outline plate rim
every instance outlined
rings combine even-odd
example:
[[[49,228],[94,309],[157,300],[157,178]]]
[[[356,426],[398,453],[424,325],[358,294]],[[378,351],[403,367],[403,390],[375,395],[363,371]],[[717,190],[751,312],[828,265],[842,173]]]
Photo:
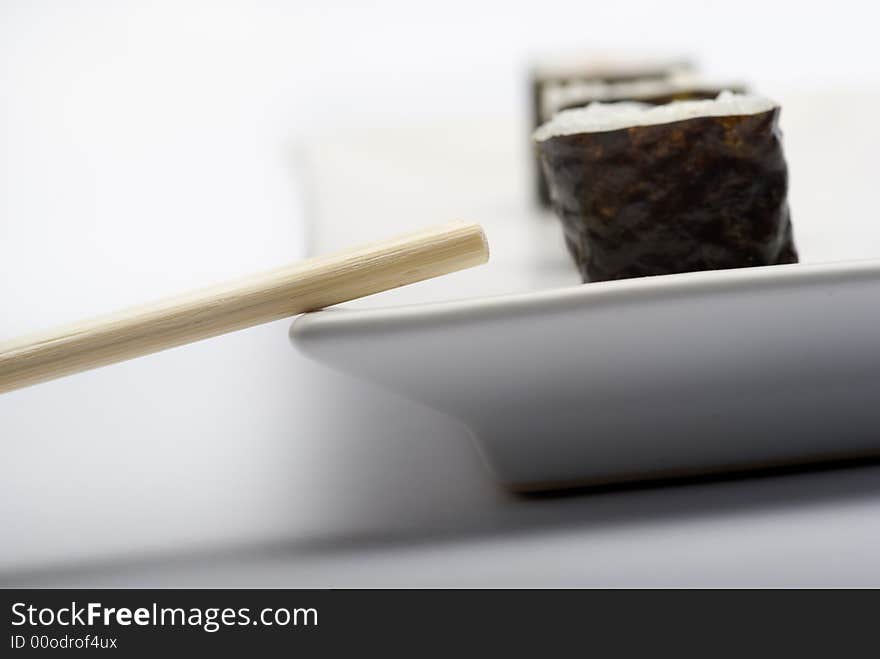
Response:
[[[302,314],[293,320],[289,332],[290,340],[297,345],[314,334],[393,326],[409,326],[440,321],[466,321],[477,322],[488,317],[495,319],[512,315],[543,313],[549,309],[559,311],[588,304],[614,303],[663,296],[673,297],[709,293],[767,289],[781,285],[786,286],[865,278],[880,277],[880,258],[836,262],[788,264],[670,274],[582,284],[533,291],[482,296],[467,298],[366,308],[335,307]]]

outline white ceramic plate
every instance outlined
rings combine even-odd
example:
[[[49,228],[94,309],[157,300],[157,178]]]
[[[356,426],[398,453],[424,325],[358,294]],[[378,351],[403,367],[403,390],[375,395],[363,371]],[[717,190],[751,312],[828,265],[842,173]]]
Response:
[[[783,105],[795,232],[804,264],[648,278],[579,286],[554,221],[528,207],[530,184],[516,126],[495,121],[478,126],[416,127],[366,131],[311,151],[316,198],[315,251],[331,249],[359,238],[457,216],[484,222],[493,254],[490,265],[296,320],[290,334],[298,349],[332,367],[378,383],[458,417],[470,428],[495,476],[512,489],[531,490],[764,467],[880,453],[880,305],[880,260],[863,260],[877,253],[878,229],[858,214],[874,197],[871,148],[864,144],[866,121],[841,122],[833,145],[825,142],[823,121],[864,104],[842,95],[797,98]],[[847,161],[846,177],[833,165],[838,155]],[[387,307],[420,300],[431,304]],[[820,263],[844,258],[860,259],[846,263]]]
[[[336,368],[382,384],[460,418],[470,427],[498,479],[519,490],[681,475],[856,456],[880,450],[880,262],[845,265],[785,266],[646,278],[460,302],[370,310],[327,311],[303,316],[292,325],[291,339],[305,353]]]

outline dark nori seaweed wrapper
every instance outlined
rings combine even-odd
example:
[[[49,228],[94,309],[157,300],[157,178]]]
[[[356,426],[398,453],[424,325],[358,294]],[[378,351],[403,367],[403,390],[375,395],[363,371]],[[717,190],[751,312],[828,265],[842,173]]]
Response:
[[[612,66],[606,68],[601,66],[597,67],[585,66],[581,72],[571,71],[554,75],[535,71],[531,72],[529,88],[532,130],[536,129],[550,117],[543,117],[542,109],[544,92],[547,86],[555,84],[566,84],[580,82],[613,83],[640,81],[663,80],[668,79],[674,71],[691,69],[692,65],[686,61],[660,64],[654,67],[639,68],[631,70],[623,69],[618,71]],[[550,206],[549,190],[538,158],[535,157],[536,196],[539,205],[546,208]]]
[[[797,262],[787,199],[788,176],[778,121],[779,107],[759,114],[692,118],[669,123],[551,137],[537,144],[550,187],[553,207],[563,223],[566,242],[585,282],[694,271],[793,263]]]

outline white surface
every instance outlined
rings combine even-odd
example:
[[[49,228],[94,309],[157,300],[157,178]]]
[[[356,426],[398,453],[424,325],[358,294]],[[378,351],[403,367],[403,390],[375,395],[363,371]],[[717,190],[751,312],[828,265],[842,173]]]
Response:
[[[451,495],[434,506],[462,507],[442,525],[434,514],[431,532],[416,532],[418,521],[411,519],[408,533],[294,541],[279,540],[212,551],[176,553],[16,574],[5,582],[65,585],[142,586],[331,586],[401,587],[424,586],[668,586],[862,586],[880,584],[877,554],[880,532],[876,512],[880,503],[880,468],[865,468],[638,491],[613,492],[559,499],[528,501],[505,500],[487,508],[488,493],[472,487],[465,460],[431,459],[427,445],[457,445],[453,434],[441,438],[421,435],[422,449],[411,454],[406,466],[430,465],[439,473],[458,467],[458,480],[446,483]],[[455,490],[463,485],[471,506],[466,506]],[[409,495],[419,496],[412,480],[407,480]],[[372,497],[383,490],[378,488],[361,494]],[[407,432],[393,423],[399,435]]]
[[[792,7],[751,1],[729,8],[706,2],[543,3],[540,11],[506,2],[379,3],[174,0],[132,1],[3,0],[0,12],[0,336],[5,337],[288,261],[301,255],[305,244],[295,144],[301,136],[333,132],[334,127],[455,117],[495,118],[522,107],[505,139],[512,169],[524,162],[525,64],[529,50],[582,46],[694,52],[714,75],[741,77],[784,103],[783,126],[792,137],[821,118],[837,127],[790,143],[795,228],[809,259],[877,256],[872,167],[877,141],[872,94],[844,109],[831,94],[804,106],[787,106],[779,87],[805,85],[832,90],[877,83],[876,7],[857,2]],[[494,584],[737,583],[880,584],[874,549],[880,536],[878,470],[870,469],[534,501],[508,498],[487,477],[463,428],[447,417],[314,366],[291,351],[282,322],[0,397],[0,584]],[[368,219],[391,204],[405,212],[394,221],[426,224],[452,214],[496,222],[522,211],[487,200],[461,207],[437,194],[414,208],[388,184],[365,195],[345,234],[372,237]],[[439,181],[409,169],[409,184],[432,191]],[[399,168],[399,159],[385,164],[362,151],[370,166]],[[426,284],[413,297],[449,295]],[[547,276],[555,282],[575,275],[566,270]],[[484,169],[467,190],[486,185]],[[516,289],[545,284],[517,279]],[[522,201],[531,194],[523,177]]]

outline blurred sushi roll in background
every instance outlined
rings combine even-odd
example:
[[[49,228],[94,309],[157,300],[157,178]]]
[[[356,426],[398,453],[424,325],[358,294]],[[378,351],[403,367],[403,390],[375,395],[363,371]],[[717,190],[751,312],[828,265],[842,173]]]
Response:
[[[631,101],[655,105],[660,105],[679,100],[715,99],[723,91],[746,93],[747,89],[744,83],[723,83],[707,81],[688,75],[675,77],[667,80],[645,80],[609,83],[599,82],[584,82],[548,89],[543,96],[542,116],[548,121],[559,111],[586,106],[594,102],[614,103]]]
[[[534,134],[555,211],[563,223],[566,243],[585,282],[714,269],[734,268],[798,262],[787,199],[788,176],[779,124],[780,106],[767,98],[724,91],[712,100],[673,101],[659,106],[635,102],[593,103],[583,108],[564,110],[536,130]]]
[[[541,59],[533,65],[530,77],[531,123],[533,131],[551,118],[560,107],[553,108],[547,99],[553,99],[566,94],[566,90],[575,89],[588,84],[599,85],[676,80],[682,83],[697,76],[693,64],[688,58],[655,58],[592,54]],[[537,203],[543,207],[549,207],[550,201],[545,179],[539,160],[534,158]]]

